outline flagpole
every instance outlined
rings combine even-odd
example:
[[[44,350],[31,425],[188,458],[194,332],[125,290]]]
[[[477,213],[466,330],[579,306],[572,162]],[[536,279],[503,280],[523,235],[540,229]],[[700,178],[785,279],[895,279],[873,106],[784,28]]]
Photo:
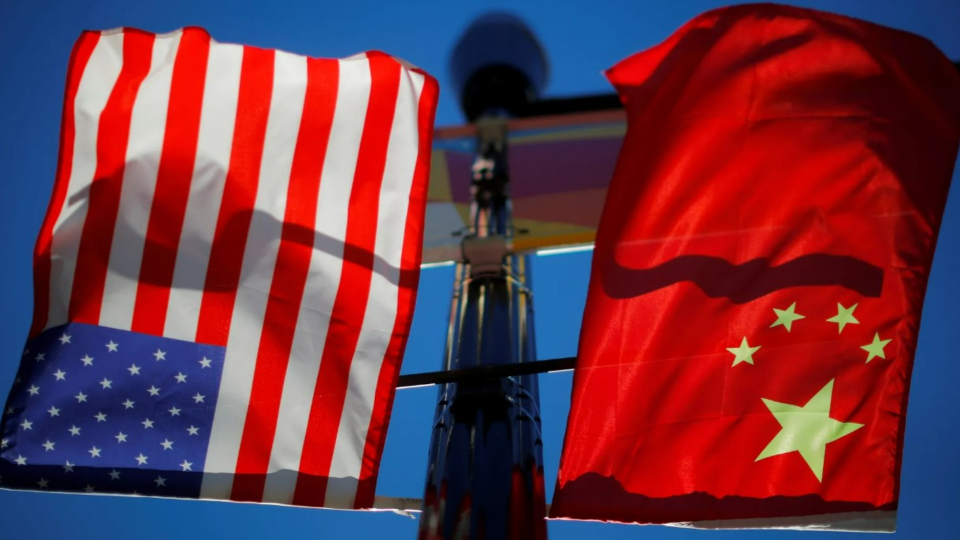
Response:
[[[528,256],[512,253],[513,228],[507,161],[507,120],[511,108],[532,96],[538,70],[545,75],[546,61],[534,37],[520,21],[508,16],[496,15],[479,18],[464,34],[454,54],[454,71],[463,74],[461,92],[462,106],[477,130],[477,149],[471,176],[470,228],[462,238],[462,258],[457,264],[443,368],[450,371],[536,361],[531,273]],[[420,539],[473,538],[546,539],[542,446],[537,378],[536,374],[480,378],[442,384],[438,393],[419,534]],[[490,61],[489,52],[500,47],[515,58],[527,55],[528,65],[511,68]]]

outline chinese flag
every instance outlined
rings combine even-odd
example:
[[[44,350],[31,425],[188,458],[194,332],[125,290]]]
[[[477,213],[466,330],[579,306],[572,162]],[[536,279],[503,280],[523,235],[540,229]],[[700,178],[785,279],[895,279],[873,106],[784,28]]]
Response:
[[[694,19],[662,44],[624,60],[607,73],[627,107],[628,129],[598,231],[567,432],[551,517],[649,523],[686,523],[706,527],[827,527],[887,531],[895,526],[908,390],[925,290],[958,145],[960,126],[960,76],[933,44],[915,35],[832,14],[774,5],[749,5],[716,10]]]

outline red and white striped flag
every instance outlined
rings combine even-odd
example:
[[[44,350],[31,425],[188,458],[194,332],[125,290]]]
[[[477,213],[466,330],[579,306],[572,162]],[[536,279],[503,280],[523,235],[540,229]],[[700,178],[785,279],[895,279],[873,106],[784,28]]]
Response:
[[[310,58],[280,51],[214,42],[203,29],[189,28],[162,36],[132,29],[84,33],[75,46],[68,74],[57,179],[35,252],[35,314],[30,340],[77,331],[87,325],[223,348],[221,378],[217,384],[207,450],[190,471],[202,471],[197,497],[345,508],[370,508],[398,372],[413,313],[420,261],[433,120],[439,88],[432,77],[383,53],[372,52],[341,60]],[[41,364],[25,355],[20,375],[43,390]],[[177,381],[153,381],[154,387],[168,387],[167,403],[197,400],[177,391]],[[196,367],[198,360],[145,357],[123,360],[134,365],[172,360]],[[4,423],[14,438],[19,430],[8,418]],[[30,401],[18,412],[29,419]],[[90,467],[112,467],[93,460]]]

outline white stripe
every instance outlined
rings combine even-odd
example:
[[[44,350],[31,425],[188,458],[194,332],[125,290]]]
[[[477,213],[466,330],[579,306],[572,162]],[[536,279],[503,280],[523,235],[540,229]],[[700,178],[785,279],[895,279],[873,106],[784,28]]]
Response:
[[[99,322],[103,326],[127,330],[131,327],[143,252],[162,151],[168,110],[174,61],[182,33],[154,40],[150,68],[138,91],[131,115],[131,120],[116,224],[114,230]]]
[[[243,259],[241,274],[228,339],[223,371],[201,489],[201,498],[229,499],[248,407],[265,311],[269,296],[281,235],[292,162],[306,90],[306,58],[278,51],[275,55],[273,87],[257,193]]]
[[[66,194],[61,211],[53,228],[50,250],[51,264],[49,306],[46,329],[66,323],[80,241],[88,207],[89,189],[96,171],[97,159],[96,145],[100,117],[119,75],[122,63],[123,33],[107,36],[101,36],[96,44],[79,83],[74,105],[75,139],[64,144],[73,144],[73,160]],[[34,309],[44,309],[43,305]]]
[[[356,349],[350,368],[349,381],[331,464],[325,506],[348,508],[353,507],[379,377],[385,354],[393,333],[397,312],[400,270],[409,200],[419,149],[419,99],[424,83],[423,75],[402,70],[396,108],[392,126],[379,202],[374,253],[374,267],[365,314]]]
[[[339,70],[337,100],[329,140],[322,171],[315,227],[317,233],[291,351],[291,357],[285,376],[274,443],[264,493],[264,501],[288,504],[292,502],[314,392],[330,319],[340,280],[343,262],[343,246],[346,237],[347,213],[365,120],[371,81],[369,63],[365,58],[339,61]]]
[[[211,40],[206,74],[198,137],[196,157],[174,271],[164,332],[165,337],[190,341],[195,339],[211,247],[213,243],[222,196],[230,161],[238,99],[243,52],[242,46],[216,43]]]

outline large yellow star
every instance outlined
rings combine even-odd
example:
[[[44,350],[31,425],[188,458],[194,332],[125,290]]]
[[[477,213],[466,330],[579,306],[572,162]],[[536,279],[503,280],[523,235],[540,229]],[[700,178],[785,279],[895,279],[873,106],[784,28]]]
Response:
[[[786,310],[782,310],[774,308],[773,309],[778,319],[770,326],[771,328],[782,325],[783,325],[789,333],[791,331],[792,323],[797,320],[805,318],[803,315],[795,313],[796,302],[793,302]]]
[[[743,337],[740,347],[734,348],[725,349],[736,356],[732,365],[735,366],[742,362],[745,362],[753,365],[753,361],[752,354],[761,348],[761,346],[749,347],[746,337]]]
[[[858,304],[854,304],[851,308],[845,308],[842,304],[838,303],[838,314],[826,321],[831,322],[838,323],[838,333],[842,332],[846,324],[859,324],[859,322],[853,315],[854,310],[857,308]]]
[[[762,451],[755,461],[782,454],[798,451],[818,480],[822,481],[826,445],[861,428],[863,424],[837,421],[829,417],[832,397],[833,381],[832,379],[802,407],[766,399],[762,400],[781,426],[781,430]]]
[[[873,358],[878,357],[885,359],[884,347],[893,340],[889,339],[885,340],[880,340],[878,332],[877,334],[876,332],[872,343],[860,347],[869,353],[866,363],[869,363]]]

